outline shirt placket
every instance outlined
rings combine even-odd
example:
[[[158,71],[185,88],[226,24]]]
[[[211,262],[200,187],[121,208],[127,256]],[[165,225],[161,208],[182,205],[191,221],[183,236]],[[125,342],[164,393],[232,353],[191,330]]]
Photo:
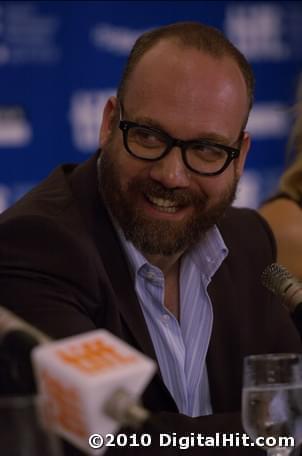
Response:
[[[156,271],[146,267],[140,278],[143,281],[142,285],[150,296],[154,307],[152,311],[153,316],[155,311],[156,318],[152,319],[156,330],[160,332],[160,337],[153,340],[156,350],[164,351],[168,354],[170,361],[168,365],[161,360],[159,360],[160,369],[166,385],[176,402],[180,412],[184,413],[188,413],[188,393],[186,371],[185,363],[186,355],[186,350],[179,323],[175,317],[164,305],[164,278]]]

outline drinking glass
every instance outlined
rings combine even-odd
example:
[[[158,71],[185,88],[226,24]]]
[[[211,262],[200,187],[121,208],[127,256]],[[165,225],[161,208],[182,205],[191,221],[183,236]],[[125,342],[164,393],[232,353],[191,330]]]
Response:
[[[261,437],[261,446],[263,442],[269,456],[288,456],[293,449],[301,443],[302,439],[302,355],[293,354],[276,354],[254,355],[246,357],[244,361],[244,373],[242,403],[242,420],[244,429],[253,441],[257,444],[257,438]],[[293,437],[287,440],[287,446],[284,438],[281,443],[279,437]],[[274,437],[276,442],[274,447]]]
[[[41,398],[34,396],[16,396],[8,397],[0,397],[0,455],[11,456],[62,456],[62,449],[58,438],[52,433],[50,423],[48,420],[46,411],[43,407],[43,403]]]

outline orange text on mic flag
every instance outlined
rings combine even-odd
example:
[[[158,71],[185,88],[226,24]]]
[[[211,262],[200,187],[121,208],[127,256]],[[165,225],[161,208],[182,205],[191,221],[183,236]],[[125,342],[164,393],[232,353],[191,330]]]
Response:
[[[81,398],[76,388],[70,386],[68,387],[61,381],[57,378],[53,377],[45,368],[41,373],[41,380],[43,384],[47,399],[49,400],[49,407],[46,411],[46,418],[49,420],[50,424],[57,424],[67,431],[72,433],[79,437],[86,437],[88,433],[83,416],[83,408],[81,402]]]
[[[138,358],[134,355],[126,355],[118,351],[114,346],[107,343],[100,339],[94,339],[87,341],[82,341],[73,344],[68,347],[56,350],[56,355],[65,363],[71,365],[82,372],[89,374],[94,374],[105,370],[110,369],[124,365],[135,363]]]

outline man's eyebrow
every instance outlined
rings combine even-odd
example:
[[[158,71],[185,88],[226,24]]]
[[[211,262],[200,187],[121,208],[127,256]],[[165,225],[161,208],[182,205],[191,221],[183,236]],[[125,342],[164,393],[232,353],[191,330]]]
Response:
[[[164,132],[168,134],[165,129],[161,123],[153,119],[143,116],[145,117],[139,117],[135,118],[134,116],[134,121],[142,125],[144,125],[150,127],[155,128]]]
[[[206,132],[200,134],[197,136],[187,139],[187,141],[207,141],[219,144],[226,145],[230,143],[230,140],[224,136],[213,132]],[[145,126],[157,129],[170,136],[171,136],[163,126],[161,123],[149,117],[144,116],[142,117],[133,118],[135,122]],[[179,137],[178,139],[183,139]]]
[[[211,133],[211,132],[209,133],[205,133],[198,139],[205,140],[206,140],[214,143],[227,145],[230,141],[228,137],[227,139],[225,136],[215,133]]]

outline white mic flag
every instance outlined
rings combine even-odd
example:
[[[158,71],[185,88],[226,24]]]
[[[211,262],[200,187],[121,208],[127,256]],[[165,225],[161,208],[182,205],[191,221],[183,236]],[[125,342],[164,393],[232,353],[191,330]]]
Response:
[[[32,352],[32,360],[36,376],[37,386],[40,394],[49,404],[50,415],[49,419],[55,431],[67,440],[88,453],[95,454],[102,454],[106,448],[96,450],[89,447],[89,437],[93,434],[105,435],[115,433],[120,425],[115,419],[110,417],[106,412],[108,401],[121,387],[136,402],[155,372],[155,365],[153,361],[107,331],[103,330],[96,330],[87,333],[67,338],[36,347]]]

